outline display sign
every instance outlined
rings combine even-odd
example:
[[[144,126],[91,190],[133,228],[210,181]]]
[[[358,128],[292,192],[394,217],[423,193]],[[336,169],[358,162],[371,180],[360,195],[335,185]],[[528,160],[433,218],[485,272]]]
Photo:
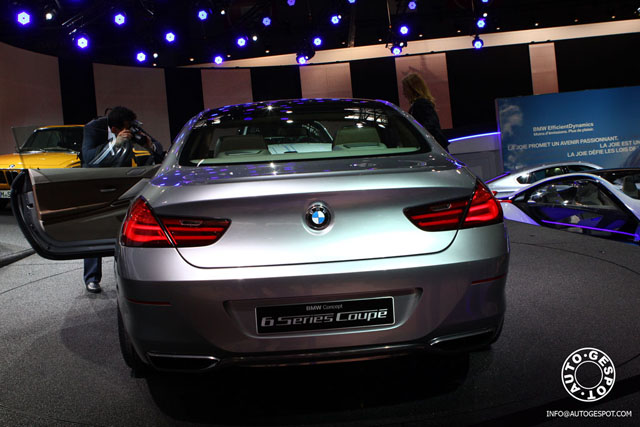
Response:
[[[504,171],[510,171],[541,164],[572,161],[580,161],[594,163],[606,168],[621,167],[640,167],[640,86],[608,89],[582,91],[497,99],[497,106],[501,136]]]

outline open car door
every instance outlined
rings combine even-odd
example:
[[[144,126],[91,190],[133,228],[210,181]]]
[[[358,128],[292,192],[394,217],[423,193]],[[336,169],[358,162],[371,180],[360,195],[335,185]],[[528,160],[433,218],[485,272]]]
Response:
[[[38,254],[48,259],[61,260],[113,255],[119,231],[130,202],[141,190],[158,169],[159,165],[138,167],[50,169],[33,169],[22,172],[14,181],[12,187],[11,200],[13,212],[24,235]]]

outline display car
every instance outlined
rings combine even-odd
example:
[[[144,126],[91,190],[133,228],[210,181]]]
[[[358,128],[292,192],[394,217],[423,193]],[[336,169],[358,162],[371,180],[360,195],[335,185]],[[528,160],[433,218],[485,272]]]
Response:
[[[115,255],[119,337],[124,360],[137,371],[150,366],[159,370],[200,371],[232,365],[274,365],[354,360],[383,357],[417,351],[465,353],[488,345],[498,338],[503,321],[509,248],[501,207],[484,184],[465,167],[441,149],[431,135],[397,107],[383,101],[318,99],[250,103],[205,111],[190,120],[177,137],[162,166],[65,170],[30,170],[20,175],[13,186],[12,203],[19,225],[37,252],[46,258],[65,259]]]
[[[602,167],[592,163],[580,162],[566,162],[564,163],[555,163],[538,165],[533,167],[505,173],[486,181],[485,182],[496,197],[503,197],[520,190],[534,183],[546,178],[565,174],[592,170],[601,168]]]
[[[4,207],[9,202],[11,184],[16,176],[24,169],[75,168],[81,166],[80,153],[82,146],[84,125],[61,125],[57,126],[46,126],[35,129],[22,146],[17,149],[17,153],[0,155],[0,208]],[[151,155],[146,149],[135,144],[131,161],[131,165],[143,165],[151,161]]]
[[[501,199],[506,219],[618,240],[637,243],[640,241],[640,202],[639,198],[640,178],[640,167],[626,169],[604,169],[549,178],[539,182],[511,195]]]

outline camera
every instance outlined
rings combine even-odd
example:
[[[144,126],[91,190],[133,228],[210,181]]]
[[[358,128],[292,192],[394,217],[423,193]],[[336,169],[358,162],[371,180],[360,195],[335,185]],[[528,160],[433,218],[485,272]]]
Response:
[[[133,137],[133,142],[142,145],[146,145],[146,132],[142,128],[142,122],[138,121],[139,120],[134,120],[131,124],[129,129]]]

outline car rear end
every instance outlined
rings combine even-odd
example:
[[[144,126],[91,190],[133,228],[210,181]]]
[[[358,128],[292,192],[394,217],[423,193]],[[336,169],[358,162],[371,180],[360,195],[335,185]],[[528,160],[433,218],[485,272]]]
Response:
[[[118,301],[126,330],[140,358],[158,369],[199,370],[234,364],[263,365],[330,361],[380,357],[418,350],[441,351],[468,351],[491,343],[499,333],[505,309],[504,291],[508,262],[508,244],[500,207],[484,184],[435,145],[429,136],[389,105],[369,101],[363,106],[350,101],[328,101],[324,104],[308,102],[297,105],[289,103],[255,104],[237,110],[210,112],[191,123],[170,155],[176,160],[157,175],[130,208],[117,249]],[[259,135],[268,141],[265,148],[237,145],[238,154],[223,155],[214,132],[206,149],[197,145],[216,128],[233,129],[228,136]],[[261,106],[275,110],[294,125],[315,116],[308,135],[283,136],[258,114],[245,114],[247,109]],[[238,124],[249,116],[254,120],[250,127]],[[384,136],[389,134],[403,137],[392,143]],[[342,147],[337,147],[345,133],[351,133]],[[363,128],[377,129],[378,139],[372,131],[358,132]],[[301,145],[306,137],[314,147]],[[364,142],[354,136],[367,134]]]

